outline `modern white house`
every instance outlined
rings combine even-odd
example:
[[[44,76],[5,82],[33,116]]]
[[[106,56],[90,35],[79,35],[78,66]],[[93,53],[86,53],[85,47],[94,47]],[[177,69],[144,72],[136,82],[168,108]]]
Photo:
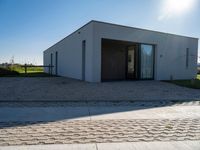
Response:
[[[91,82],[97,82],[117,80],[144,80],[148,79],[153,80],[189,79],[195,78],[197,71],[198,38],[189,37],[149,30],[119,25],[97,21],[91,21],[86,24],[51,47],[44,51],[44,66],[51,65],[52,67],[52,73],[56,75],[78,79]],[[45,68],[45,72],[49,73],[49,70]]]

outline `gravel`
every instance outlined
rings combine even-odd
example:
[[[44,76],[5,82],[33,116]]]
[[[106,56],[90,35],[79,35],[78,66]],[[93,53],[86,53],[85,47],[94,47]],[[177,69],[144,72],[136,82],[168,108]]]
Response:
[[[121,81],[98,83],[91,83],[73,79],[62,77],[36,77],[30,78],[20,77],[2,77],[0,80],[0,101],[36,101],[153,101],[157,100],[161,101],[166,100],[200,100],[200,90],[196,89],[192,89],[184,87],[182,87],[169,83],[157,81]]]

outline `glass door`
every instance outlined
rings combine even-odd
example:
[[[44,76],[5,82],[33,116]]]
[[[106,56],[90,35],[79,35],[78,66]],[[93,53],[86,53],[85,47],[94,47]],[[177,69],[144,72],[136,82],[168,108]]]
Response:
[[[135,46],[129,46],[127,52],[127,79],[135,79],[135,75],[136,71],[135,67],[136,65],[136,50]]]
[[[143,79],[153,79],[154,73],[154,50],[152,45],[142,44],[141,43],[140,59],[140,78]]]

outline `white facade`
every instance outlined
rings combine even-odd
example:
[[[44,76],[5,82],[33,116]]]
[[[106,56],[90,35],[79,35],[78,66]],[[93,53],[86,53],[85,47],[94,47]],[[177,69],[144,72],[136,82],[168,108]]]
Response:
[[[168,80],[172,78],[175,79],[191,79],[195,77],[197,72],[197,62],[198,40],[197,38],[194,38],[170,34],[147,30],[123,26],[107,23],[95,21],[91,21],[79,29],[62,40],[51,47],[44,51],[44,65],[49,65],[52,61],[53,69],[53,74],[56,74],[56,51],[57,53],[57,75],[78,79],[82,80],[84,78],[85,81],[94,82],[101,82],[102,60],[101,53],[102,55],[102,39],[108,39],[131,42],[136,43],[142,43],[151,44],[155,46],[154,67],[154,80]],[[83,41],[85,41],[85,53],[84,55],[83,48]],[[48,69],[45,69],[45,72],[48,72]],[[52,54],[52,60],[51,59]]]

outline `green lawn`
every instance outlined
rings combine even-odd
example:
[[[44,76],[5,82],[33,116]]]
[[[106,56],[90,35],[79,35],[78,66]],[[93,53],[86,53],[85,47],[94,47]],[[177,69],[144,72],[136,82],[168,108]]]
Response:
[[[200,80],[200,73],[198,76],[197,74],[197,79]]]
[[[174,84],[182,86],[191,88],[200,89],[200,74],[196,76],[198,77],[194,80],[177,80],[169,81],[170,83],[174,83]]]
[[[43,67],[29,67],[27,68],[27,72],[25,75],[25,71],[24,67],[22,67],[18,65],[14,65],[14,66],[7,68],[0,68],[0,77],[47,77],[52,76],[52,75],[45,73],[44,74]]]
[[[27,73],[32,73],[41,72],[39,73],[43,72],[43,68],[41,67],[28,67],[27,69]],[[25,73],[25,68],[20,66],[14,66],[9,69],[16,71],[20,73]]]

